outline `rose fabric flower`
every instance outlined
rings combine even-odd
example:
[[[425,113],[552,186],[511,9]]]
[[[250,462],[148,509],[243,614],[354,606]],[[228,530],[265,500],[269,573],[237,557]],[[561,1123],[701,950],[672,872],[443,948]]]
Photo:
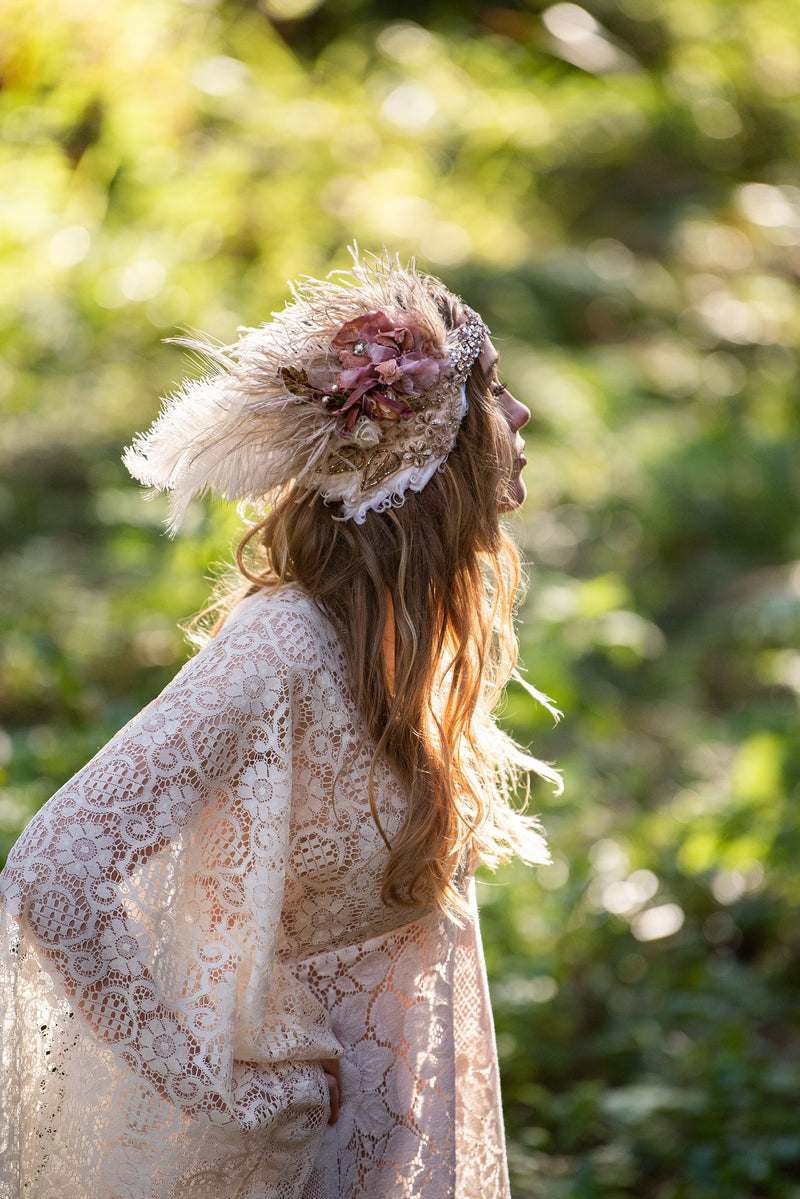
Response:
[[[448,357],[438,357],[430,351],[434,348],[421,330],[413,325],[395,326],[384,311],[376,311],[365,314],[345,323],[331,341],[331,348],[336,352],[342,369],[328,388],[315,386],[304,372],[285,368],[281,373],[287,388],[295,394],[303,394],[344,418],[338,430],[340,438],[351,439],[357,427],[361,430],[359,442],[370,445],[381,439],[364,436],[363,417],[370,421],[408,419],[415,415],[407,400],[418,398],[436,384],[452,364]]]

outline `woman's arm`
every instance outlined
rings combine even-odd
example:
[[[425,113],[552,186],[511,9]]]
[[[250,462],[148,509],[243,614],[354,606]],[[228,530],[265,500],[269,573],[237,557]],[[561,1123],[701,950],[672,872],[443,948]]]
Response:
[[[260,1046],[247,1028],[250,1011],[242,1011],[242,978],[251,979],[257,961],[257,986],[249,985],[250,1007],[267,1006],[282,901],[291,791],[292,679],[268,632],[257,620],[222,632],[128,728],[124,730],[35,817],[13,851],[2,880],[7,902],[42,962],[89,1031],[166,1100],[188,1116],[252,1126],[266,1118],[286,1100],[272,1067],[292,1057],[293,1044]],[[321,1012],[316,1012],[317,1060],[337,1050]],[[245,1046],[247,1060],[234,1056],[235,1041]],[[306,993],[297,1002],[314,1005]]]

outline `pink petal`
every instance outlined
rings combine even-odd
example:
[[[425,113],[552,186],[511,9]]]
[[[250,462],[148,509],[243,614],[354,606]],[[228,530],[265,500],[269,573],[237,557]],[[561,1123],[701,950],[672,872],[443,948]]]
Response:
[[[375,370],[384,384],[390,384],[400,377],[401,373],[397,359],[391,359],[377,364]]]
[[[369,391],[380,385],[380,381],[371,375],[371,377],[363,378],[353,388],[347,402],[346,407],[357,401]]]
[[[349,370],[342,371],[337,377],[336,381],[340,390],[348,391],[358,386],[367,379],[369,387],[379,381],[376,375],[374,368],[370,365],[361,365]]]
[[[332,348],[337,349],[345,348],[360,340],[373,341],[378,334],[392,328],[392,323],[384,312],[380,311],[364,314],[345,323],[339,330],[331,342]]]

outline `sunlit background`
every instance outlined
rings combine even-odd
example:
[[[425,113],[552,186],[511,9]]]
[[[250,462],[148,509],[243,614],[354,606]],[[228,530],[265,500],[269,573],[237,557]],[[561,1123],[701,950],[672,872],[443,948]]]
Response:
[[[800,776],[800,497],[798,387],[800,236],[800,5],[797,0],[596,0],[585,5],[355,0],[6,0],[0,11],[1,444],[0,848],[5,851],[40,804],[169,679],[187,651],[177,624],[205,602],[210,564],[227,560],[237,521],[222,505],[196,503],[186,533],[171,544],[162,536],[163,503],[144,504],[118,457],[186,368],[179,351],[161,341],[186,325],[228,340],[284,303],[287,278],[348,266],[347,243],[413,255],[483,313],[496,335],[506,381],[530,407],[526,507],[513,521],[529,561],[530,589],[519,618],[526,671],[566,712],[558,729],[519,692],[510,692],[505,715],[520,737],[564,769],[566,795],[534,792],[552,844],[553,865],[535,872],[512,868],[480,886],[496,1013],[515,1199],[798,1199],[800,1195],[800,1044],[796,1014],[800,970],[798,784]]]

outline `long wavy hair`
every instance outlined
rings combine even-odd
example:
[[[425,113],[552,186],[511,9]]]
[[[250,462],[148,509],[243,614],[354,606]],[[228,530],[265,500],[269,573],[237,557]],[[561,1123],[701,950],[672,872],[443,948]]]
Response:
[[[507,426],[478,361],[467,380],[468,410],[447,463],[419,493],[407,492],[403,506],[367,516],[363,525],[337,518],[335,505],[326,505],[319,495],[290,484],[274,501],[266,517],[250,528],[237,550],[237,564],[246,583],[206,612],[216,611],[215,632],[240,600],[260,589],[300,585],[333,622],[343,646],[355,699],[376,746],[368,788],[370,808],[389,850],[381,888],[384,902],[407,907],[432,904],[451,912],[463,911],[462,876],[480,861],[492,866],[517,854],[530,863],[547,861],[547,852],[537,824],[516,800],[520,775],[533,771],[559,785],[559,776],[551,767],[525,754],[496,724],[492,712],[516,664],[518,649],[512,614],[521,579],[519,554],[500,519],[515,465]],[[373,786],[375,762],[383,756],[409,792],[408,816],[391,841],[380,824]],[[458,300],[439,284],[434,297],[448,329],[459,323]]]

